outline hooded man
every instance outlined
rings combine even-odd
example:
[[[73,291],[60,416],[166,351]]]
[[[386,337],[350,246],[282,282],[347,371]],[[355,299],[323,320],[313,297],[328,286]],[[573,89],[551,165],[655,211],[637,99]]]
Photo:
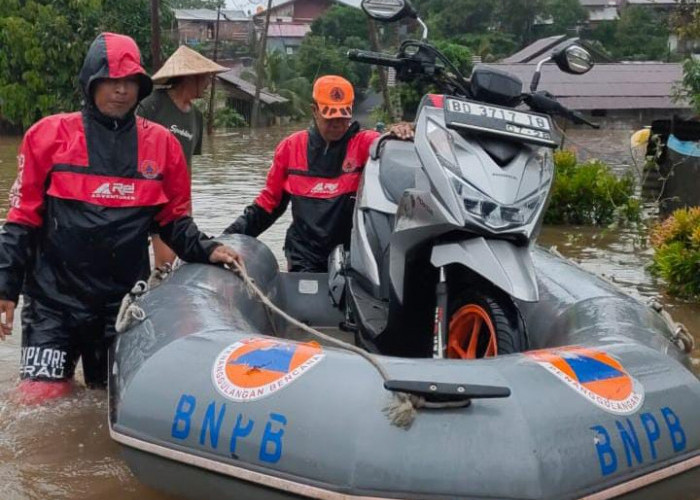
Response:
[[[10,210],[0,235],[0,339],[11,333],[13,314],[20,292],[23,296],[20,394],[38,400],[69,393],[78,358],[82,358],[85,382],[90,387],[105,387],[108,373],[107,351],[115,336],[114,325],[120,302],[136,281],[149,275],[148,234],[152,227],[185,261],[224,263],[241,262],[237,253],[202,234],[190,217],[190,184],[182,148],[173,135],[157,124],[135,119],[134,108],[152,91],[152,82],[141,65],[139,48],[129,36],[103,32],[91,44],[79,76],[85,104],[80,112],[49,116],[34,124],[24,136],[18,158],[18,175],[10,193]]]
[[[349,81],[335,74],[318,78],[314,84],[312,109],[314,124],[307,130],[297,132],[286,138],[278,145],[264,187],[256,199],[224,232],[245,234],[256,237],[272,225],[283,214],[291,199],[293,220],[286,234],[285,249],[289,270],[293,272],[326,272],[329,253],[339,244],[348,245],[352,226],[352,214],[356,193],[372,142],[379,136],[379,132],[360,129],[359,123],[352,121],[352,108],[354,100],[354,89]],[[388,132],[401,139],[413,138],[412,124],[398,122]]]

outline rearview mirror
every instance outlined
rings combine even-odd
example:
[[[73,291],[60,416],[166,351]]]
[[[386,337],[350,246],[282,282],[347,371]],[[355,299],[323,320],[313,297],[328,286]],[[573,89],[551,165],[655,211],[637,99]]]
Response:
[[[562,71],[572,74],[583,74],[589,71],[594,65],[591,54],[582,47],[576,44],[572,44],[552,54],[552,59]]]
[[[382,22],[392,22],[407,17],[415,17],[416,13],[408,0],[362,0],[361,5],[362,9],[370,18]]]

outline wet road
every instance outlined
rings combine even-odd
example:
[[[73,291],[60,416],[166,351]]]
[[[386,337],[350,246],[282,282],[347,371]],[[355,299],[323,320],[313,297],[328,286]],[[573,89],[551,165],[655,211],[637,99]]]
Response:
[[[24,408],[14,405],[8,395],[16,382],[20,340],[17,326],[15,335],[0,345],[0,500],[54,499],[161,500],[171,498],[139,484],[119,457],[118,449],[108,436],[105,393],[81,389],[68,399],[46,407]],[[260,131],[236,131],[205,139],[204,155],[195,159],[193,170],[193,191],[195,219],[203,230],[216,235],[231,222],[255,196],[262,185],[275,145],[291,128],[273,128]],[[645,269],[652,257],[642,232],[627,229],[621,230],[562,227],[544,228],[540,241],[545,246],[556,245],[561,252],[592,272],[607,276],[632,295],[644,299],[655,297],[667,306],[676,319],[685,323],[700,341],[700,305],[687,304],[667,297]],[[8,190],[15,176],[15,160],[18,138],[0,138],[0,217],[4,217]],[[281,247],[289,217],[288,213],[262,237],[282,262]],[[595,150],[598,144],[610,144],[609,138],[586,135],[578,140],[580,149]],[[626,147],[622,145],[610,154],[624,155]],[[695,351],[696,369],[700,360],[700,352]]]

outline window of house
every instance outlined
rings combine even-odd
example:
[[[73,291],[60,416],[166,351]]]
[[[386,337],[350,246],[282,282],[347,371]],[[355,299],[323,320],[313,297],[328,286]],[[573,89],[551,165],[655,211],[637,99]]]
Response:
[[[294,53],[294,48],[290,46],[287,46],[286,49],[286,54],[289,55],[293,55]]]

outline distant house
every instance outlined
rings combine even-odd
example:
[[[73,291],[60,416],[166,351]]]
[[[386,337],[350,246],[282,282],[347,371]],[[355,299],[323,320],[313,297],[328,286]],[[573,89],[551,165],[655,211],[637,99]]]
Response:
[[[281,51],[287,54],[293,54],[301,44],[302,40],[310,30],[311,24],[334,4],[344,5],[359,8],[361,0],[274,0],[270,12],[270,24],[268,29],[267,52]],[[258,11],[253,17],[258,39],[262,31],[267,13],[266,9]]]
[[[268,29],[267,52],[279,51],[290,55],[295,53],[305,37],[311,31],[310,24],[280,23],[273,23],[271,22]]]
[[[223,90],[227,95],[227,106],[232,108],[242,115],[248,124],[251,122],[252,106],[255,94],[255,85],[241,78],[235,70],[223,73],[217,75],[218,81],[222,83]],[[264,124],[269,125],[274,123],[282,113],[280,107],[287,103],[287,99],[275,93],[270,92],[265,89],[261,89],[260,93],[261,111],[261,120]]]
[[[273,0],[270,15],[271,22],[285,22],[301,24],[310,24],[334,4],[346,5],[358,8],[360,7],[361,0]],[[264,20],[266,13],[266,8],[257,12],[254,16],[257,25],[257,19]]]
[[[174,9],[175,18],[177,23],[177,37],[180,44],[194,45],[208,41],[213,41],[216,33],[217,11],[210,9]],[[250,40],[253,28],[252,19],[241,10],[221,10],[221,15],[219,19],[219,40],[246,43]]]
[[[617,20],[619,16],[619,7],[624,0],[579,0],[580,4],[587,10],[590,24],[596,24],[601,22]]]
[[[689,102],[676,102],[672,97],[674,88],[682,78],[682,64],[672,63],[641,62],[637,63],[597,63],[591,71],[583,75],[571,75],[560,71],[555,64],[544,64],[539,88],[548,90],[563,104],[571,109],[582,111],[607,128],[634,128],[647,124],[656,119],[690,115],[692,111]],[[520,77],[527,89],[537,64],[501,63],[488,65]]]

